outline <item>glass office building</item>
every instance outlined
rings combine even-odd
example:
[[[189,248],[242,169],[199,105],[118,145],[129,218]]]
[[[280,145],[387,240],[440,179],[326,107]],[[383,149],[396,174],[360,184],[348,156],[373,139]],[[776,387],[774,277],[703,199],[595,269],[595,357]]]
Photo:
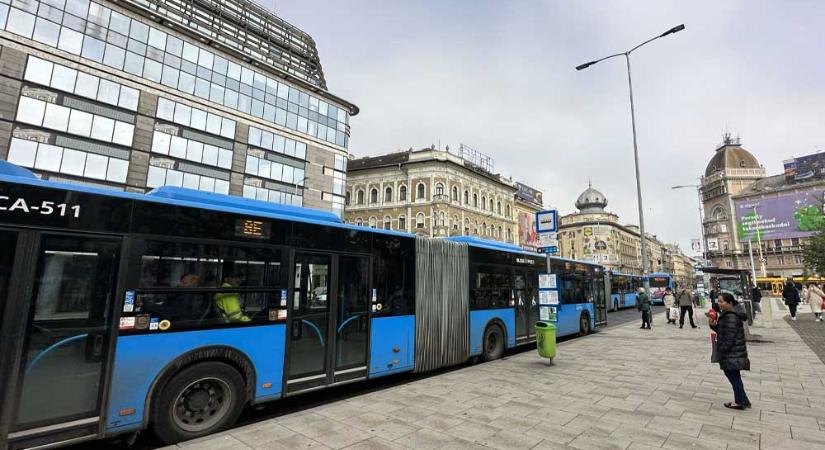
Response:
[[[344,191],[350,116],[358,113],[358,107],[328,92],[313,38],[249,0],[0,0],[0,158],[31,169],[42,178],[92,184],[107,188],[142,192],[167,184],[343,213]]]

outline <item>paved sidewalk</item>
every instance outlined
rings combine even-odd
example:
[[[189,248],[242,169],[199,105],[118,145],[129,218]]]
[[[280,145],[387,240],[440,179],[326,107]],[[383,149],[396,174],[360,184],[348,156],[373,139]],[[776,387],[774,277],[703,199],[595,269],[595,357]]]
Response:
[[[660,319],[651,331],[638,329],[638,323],[604,330],[592,336],[561,343],[555,365],[549,365],[531,351],[490,363],[481,364],[239,428],[180,445],[188,449],[277,449],[322,448],[381,449],[405,448],[590,449],[825,449],[825,365],[782,318],[786,312],[776,307],[771,328],[752,329],[764,342],[749,345],[753,371],[743,373],[745,386],[754,407],[749,411],[726,410],[721,403],[732,400],[732,390],[716,364],[709,363],[708,327],[699,309],[701,329],[664,325]]]

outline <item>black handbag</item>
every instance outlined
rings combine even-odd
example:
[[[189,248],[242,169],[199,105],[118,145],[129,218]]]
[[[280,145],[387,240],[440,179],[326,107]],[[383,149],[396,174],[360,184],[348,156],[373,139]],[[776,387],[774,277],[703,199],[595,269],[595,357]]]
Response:
[[[720,356],[721,356],[719,352],[717,343],[715,339],[713,339],[711,343],[712,347],[711,360],[712,363],[719,363],[720,361]]]

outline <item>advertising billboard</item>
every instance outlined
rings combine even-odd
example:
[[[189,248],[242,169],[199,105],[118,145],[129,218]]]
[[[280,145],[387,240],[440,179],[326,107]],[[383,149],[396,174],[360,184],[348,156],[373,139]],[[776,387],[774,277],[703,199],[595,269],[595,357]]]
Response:
[[[526,202],[531,203],[538,205],[543,205],[543,196],[542,192],[529,186],[525,185],[521,183],[517,182],[516,184],[517,190],[516,194],[517,198]]]
[[[808,181],[821,178],[825,175],[825,153],[817,153],[783,161],[784,171],[786,180],[791,181]]]
[[[538,242],[538,235],[536,231],[535,214],[527,212],[518,212],[519,245],[524,249],[534,251],[539,247]]]
[[[756,241],[758,237],[763,240],[799,238],[811,236],[825,225],[825,216],[823,216],[823,203],[825,191],[820,187],[794,192],[790,192],[767,198],[734,200],[735,206],[737,229],[740,241]]]

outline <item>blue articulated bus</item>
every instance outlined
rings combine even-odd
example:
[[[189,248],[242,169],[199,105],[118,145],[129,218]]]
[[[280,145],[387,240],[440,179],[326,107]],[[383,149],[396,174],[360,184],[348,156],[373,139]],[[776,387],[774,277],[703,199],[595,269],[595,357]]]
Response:
[[[642,286],[642,276],[638,275],[625,274],[616,272],[611,272],[610,280],[611,286],[611,307],[613,311],[617,311],[621,309],[636,307],[636,295],[638,288]]]
[[[667,273],[654,272],[649,275],[649,282],[652,304],[663,304],[663,299],[666,288],[677,289],[671,275]]]
[[[474,359],[498,359],[507,348],[534,340],[537,314],[537,274],[546,270],[546,258],[511,246],[470,238],[432,239],[344,224],[334,214],[166,186],[147,194],[115,192],[94,187],[39,180],[26,170],[0,161],[0,405],[0,450],[62,445],[151,429],[165,442],[172,444],[230,427],[245,406],[333,386],[409,371],[424,372]],[[560,283],[559,335],[586,333],[605,321],[606,300],[610,295],[609,278],[601,266],[554,258],[550,264]]]

